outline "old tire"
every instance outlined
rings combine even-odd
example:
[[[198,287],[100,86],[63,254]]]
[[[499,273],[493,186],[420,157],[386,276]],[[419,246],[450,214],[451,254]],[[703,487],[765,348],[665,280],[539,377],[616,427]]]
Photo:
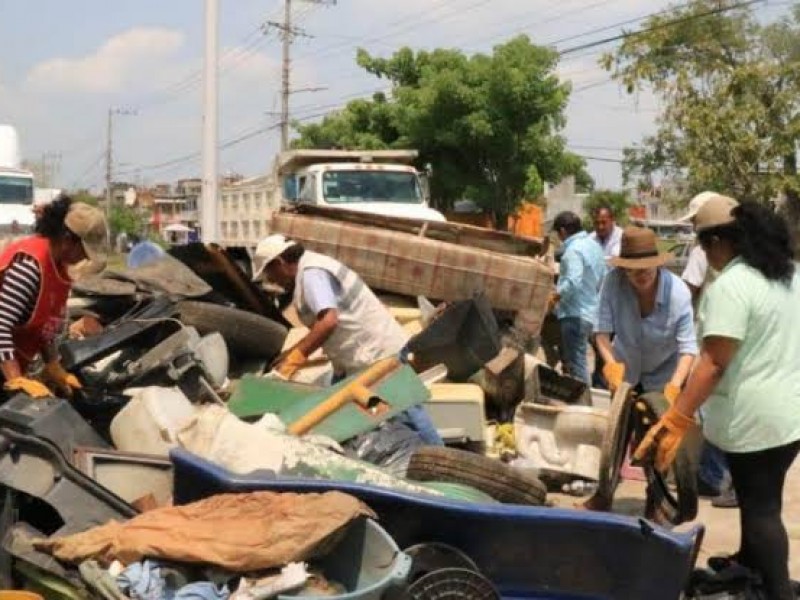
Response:
[[[592,501],[597,508],[610,511],[613,505],[613,497],[619,482],[621,468],[624,462],[631,436],[630,418],[632,406],[632,395],[628,384],[624,382],[612,397],[608,415],[608,422],[601,449],[600,464],[597,491]]]
[[[254,313],[217,304],[194,301],[182,301],[177,304],[178,317],[185,325],[195,327],[202,336],[216,331],[222,335],[231,353],[240,358],[272,361],[281,352],[288,332],[286,328],[270,319]]]
[[[648,480],[648,503],[646,516],[664,526],[675,526],[695,519],[698,511],[698,500],[697,479],[702,441],[702,435],[697,427],[687,433],[678,450],[675,460],[666,477],[655,470],[651,462],[645,462],[643,466]],[[634,443],[638,446],[649,428],[654,423],[669,409],[669,403],[661,393],[652,392],[644,394],[637,399],[633,415],[633,431]],[[674,486],[670,484],[670,478]]]
[[[441,481],[468,485],[482,491],[501,503],[532,505],[544,505],[546,498],[546,488],[538,477],[510,467],[497,460],[488,458],[474,453],[450,448],[429,446],[419,448],[412,454],[407,472],[407,478],[416,481]]]

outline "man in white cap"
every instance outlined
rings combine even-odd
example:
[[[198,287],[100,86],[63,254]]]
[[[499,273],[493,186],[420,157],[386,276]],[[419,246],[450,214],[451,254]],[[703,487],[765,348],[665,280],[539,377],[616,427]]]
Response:
[[[692,294],[692,299],[696,309],[701,293],[715,278],[716,274],[709,268],[706,256],[699,244],[695,244],[691,251],[685,268],[681,277],[688,286]],[[684,222],[694,223],[694,218],[702,206],[710,199],[721,194],[711,191],[704,191],[693,197],[688,205],[688,211],[680,220]]]
[[[300,319],[309,330],[308,334],[279,361],[274,370],[289,380],[314,351],[322,347],[334,367],[334,382],[364,369],[383,358],[400,355],[405,349],[409,336],[365,283],[355,272],[333,258],[311,251],[279,234],[273,234],[261,240],[256,249],[253,264],[254,281],[268,280],[293,293],[293,303]],[[424,409],[416,405],[403,414],[403,422],[418,432],[421,438],[428,444],[442,444],[441,440]]]

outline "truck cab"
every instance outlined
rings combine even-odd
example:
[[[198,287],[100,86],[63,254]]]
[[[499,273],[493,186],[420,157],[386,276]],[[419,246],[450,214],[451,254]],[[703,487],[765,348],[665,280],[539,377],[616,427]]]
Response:
[[[35,217],[32,209],[34,200],[34,185],[33,174],[29,171],[20,168],[20,154],[18,138],[15,128],[9,125],[0,125],[0,239],[7,239],[30,233],[34,225]]]
[[[390,151],[297,150],[285,153],[277,170],[281,179],[284,202],[291,204],[308,204],[331,207],[392,217],[401,217],[434,221],[445,221],[445,217],[439,212],[429,207],[424,182],[418,171],[409,163],[418,155],[414,150]]]

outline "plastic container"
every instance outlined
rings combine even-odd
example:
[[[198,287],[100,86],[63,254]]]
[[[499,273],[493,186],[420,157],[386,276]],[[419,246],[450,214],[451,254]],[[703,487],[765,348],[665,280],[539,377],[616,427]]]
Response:
[[[500,352],[501,348],[499,329],[487,297],[481,294],[471,299],[455,302],[450,306],[424,330],[409,341],[408,347],[418,361],[425,364],[445,364],[448,369],[448,378],[458,383],[466,380]]]
[[[478,385],[470,384],[435,383],[430,386],[431,398],[425,402],[425,408],[440,436],[448,443],[474,443],[483,444],[487,443],[486,434],[486,424],[484,407],[485,401],[484,391]]]
[[[534,392],[533,401],[539,404],[551,404],[560,405],[567,404],[588,406],[592,404],[592,399],[590,388],[582,381],[561,374],[545,365],[537,365],[533,372]]]
[[[168,456],[169,450],[177,445],[177,432],[195,415],[196,409],[178,388],[148,387],[136,390],[131,400],[116,416],[111,423],[110,432],[115,447],[119,450],[164,456]]]
[[[412,558],[401,552],[391,536],[373,520],[364,518],[357,521],[350,526],[341,541],[335,545],[327,555],[318,561],[314,561],[313,566],[320,568],[326,579],[343,585],[348,593],[325,597],[346,600],[380,600],[388,587],[404,584],[410,571]],[[278,596],[279,599],[288,600],[300,598],[319,598],[314,595],[287,594]]]

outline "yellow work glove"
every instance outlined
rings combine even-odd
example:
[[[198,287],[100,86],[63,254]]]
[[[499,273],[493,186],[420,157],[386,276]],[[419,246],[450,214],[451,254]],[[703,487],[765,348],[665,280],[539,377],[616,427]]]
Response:
[[[621,386],[624,380],[625,370],[625,366],[623,363],[615,362],[608,362],[603,366],[602,373],[606,380],[612,394]]]
[[[303,352],[297,348],[293,348],[283,360],[276,366],[274,370],[287,379],[291,379],[292,377],[306,361],[307,359]]]
[[[58,361],[53,361],[46,364],[41,373],[41,377],[44,382],[59,393],[68,398],[72,397],[74,390],[83,388],[76,376],[67,372]]]
[[[671,383],[667,383],[663,391],[665,398],[669,403],[670,405],[674,405],[675,401],[680,393],[682,389],[680,387]]]
[[[663,472],[667,471],[674,461],[680,445],[688,430],[695,425],[694,419],[687,416],[671,406],[655,425],[650,428],[647,434],[634,453],[634,460],[640,461],[648,457],[651,453],[655,452],[654,466],[658,471]]]
[[[18,376],[6,381],[3,387],[5,390],[13,392],[22,392],[35,399],[40,399],[49,397],[53,397],[52,392],[41,382],[21,376]]]

